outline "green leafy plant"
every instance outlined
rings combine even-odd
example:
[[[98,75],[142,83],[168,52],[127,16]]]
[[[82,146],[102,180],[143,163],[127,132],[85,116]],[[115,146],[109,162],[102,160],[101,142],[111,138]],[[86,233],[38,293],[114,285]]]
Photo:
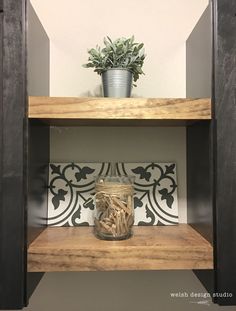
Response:
[[[133,72],[133,78],[135,83],[141,74],[145,74],[142,70],[143,63],[146,55],[145,56],[144,44],[134,42],[135,39],[133,35],[131,38],[119,38],[113,41],[107,36],[104,40],[104,47],[97,46],[94,48],[88,50],[89,57],[88,59],[88,63],[84,64],[83,67],[88,68],[95,68],[93,72],[97,72],[100,75],[108,69],[115,68],[123,68]]]

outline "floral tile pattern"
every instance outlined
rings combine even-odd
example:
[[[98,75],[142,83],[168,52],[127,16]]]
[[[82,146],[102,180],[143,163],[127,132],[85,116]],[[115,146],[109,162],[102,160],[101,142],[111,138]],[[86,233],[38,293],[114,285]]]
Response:
[[[88,226],[94,224],[94,203],[91,199],[94,195],[95,181],[94,177],[100,175],[109,175],[111,170],[111,163],[51,163],[49,167],[48,213],[48,226]],[[135,191],[134,199],[135,215],[135,225],[145,226],[150,225],[171,225],[178,224],[178,207],[177,188],[176,167],[176,163],[116,163],[116,173],[120,175],[128,175],[135,176],[135,181],[134,185]]]
[[[120,175],[128,175],[135,176],[135,181],[134,185],[135,193],[134,197],[135,219],[135,225],[171,225],[178,224],[178,211],[177,190],[176,163],[116,163],[116,172]]]
[[[48,202],[48,226],[84,226],[93,225],[94,213],[94,204],[92,198],[94,194],[95,182],[94,177],[100,175],[108,175],[110,172],[110,163],[51,163],[49,166],[49,179]]]

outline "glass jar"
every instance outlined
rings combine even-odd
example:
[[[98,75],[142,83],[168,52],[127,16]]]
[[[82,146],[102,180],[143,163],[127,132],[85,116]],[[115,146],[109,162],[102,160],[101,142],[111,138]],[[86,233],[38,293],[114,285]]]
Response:
[[[98,238],[108,240],[121,240],[129,238],[132,234],[132,228],[134,221],[133,187],[134,177],[128,176],[100,176],[96,178],[95,189],[96,192],[95,196],[96,208],[94,224],[95,222],[95,233]]]

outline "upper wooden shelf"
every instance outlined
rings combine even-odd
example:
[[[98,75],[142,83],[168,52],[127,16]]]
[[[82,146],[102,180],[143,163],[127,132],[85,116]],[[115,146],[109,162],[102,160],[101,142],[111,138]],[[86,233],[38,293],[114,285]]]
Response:
[[[77,120],[94,120],[124,120],[157,120],[168,121],[172,120],[177,121],[200,120],[207,120],[211,119],[211,102],[209,98],[201,99],[189,99],[181,98],[169,99],[147,98],[101,98],[90,97],[86,98],[64,97],[29,97],[29,118],[52,120],[48,123],[53,123],[53,119],[57,124],[56,120],[66,120],[70,121]]]
[[[191,226],[184,224],[174,226],[165,226],[133,227],[134,234],[130,239],[122,241],[105,241],[99,240],[93,236],[93,227],[49,227],[42,232],[30,245],[28,251],[28,272],[35,272],[66,271],[85,271],[108,270],[155,270],[178,269],[213,269],[213,253],[212,246],[198,233]]]

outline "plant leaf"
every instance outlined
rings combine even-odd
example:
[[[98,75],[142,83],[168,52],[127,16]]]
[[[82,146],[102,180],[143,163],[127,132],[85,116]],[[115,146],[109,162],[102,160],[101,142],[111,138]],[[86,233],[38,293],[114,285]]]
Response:
[[[94,72],[98,73],[100,76],[103,71],[112,68],[124,68],[130,70],[133,74],[134,82],[138,80],[139,76],[140,75],[145,73],[142,70],[143,62],[145,58],[145,52],[143,43],[138,43],[134,42],[134,36],[127,38],[119,38],[113,41],[109,36],[103,38],[104,48],[97,46],[94,48],[88,50],[89,57],[88,59],[88,63],[83,65],[84,68],[94,68]]]

